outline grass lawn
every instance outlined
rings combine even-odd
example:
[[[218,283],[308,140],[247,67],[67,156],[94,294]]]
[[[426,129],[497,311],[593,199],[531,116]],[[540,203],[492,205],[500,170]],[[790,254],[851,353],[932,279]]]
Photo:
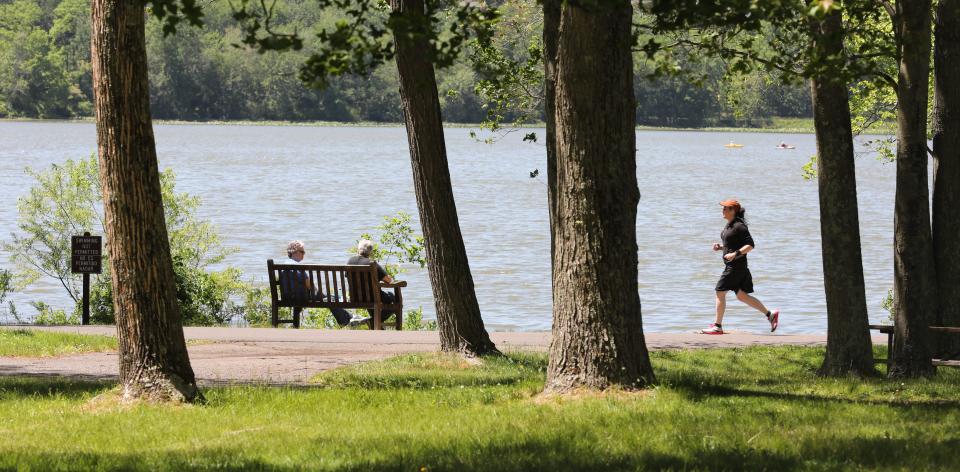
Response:
[[[22,329],[0,329],[0,356],[47,357],[88,352],[112,351],[117,349],[117,339],[113,337],[97,335],[78,334]]]
[[[315,378],[319,388],[277,388],[240,386],[206,389],[207,404],[200,406],[119,406],[95,396],[112,392],[110,385],[50,380],[0,377],[0,469],[19,468],[38,470],[75,469],[126,470],[134,469],[389,470],[557,470],[720,469],[737,470],[960,469],[960,371],[945,369],[933,380],[896,382],[879,379],[819,379],[813,374],[823,355],[823,348],[760,347],[652,353],[660,386],[641,393],[580,394],[572,399],[540,396],[546,361],[542,355],[512,354],[506,358],[471,362],[443,355],[412,355],[330,371]]]

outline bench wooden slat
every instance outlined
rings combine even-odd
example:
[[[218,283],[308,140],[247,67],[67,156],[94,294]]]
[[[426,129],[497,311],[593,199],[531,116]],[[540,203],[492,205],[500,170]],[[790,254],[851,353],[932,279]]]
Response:
[[[960,327],[949,327],[933,326],[929,326],[929,330],[934,332],[951,333],[960,333]]]
[[[299,316],[295,314],[293,320],[279,319],[279,308],[328,308],[365,309],[374,314],[388,310],[396,313],[396,329],[402,329],[402,294],[400,288],[408,285],[403,280],[388,284],[383,284],[379,281],[375,264],[366,265],[292,264],[275,264],[271,258],[268,262],[268,274],[271,297],[272,324],[276,326],[280,323],[293,323],[295,327],[299,327]],[[393,289],[395,302],[388,304],[384,303],[380,294],[380,289]],[[373,325],[377,328],[381,328],[378,317]],[[310,286],[297,287],[300,282]]]
[[[338,295],[340,295],[341,291],[338,284],[337,278],[337,274],[335,271],[333,274],[333,292]],[[339,299],[335,299],[334,301],[339,301]]]
[[[868,325],[869,329],[873,330],[877,330],[882,333],[887,334],[891,333],[895,330],[893,325]]]
[[[893,339],[895,332],[895,325],[868,325],[869,329],[876,330],[888,335],[888,359],[875,359],[876,363],[885,362],[890,367],[889,363],[893,347]],[[935,333],[960,334],[960,327],[928,326],[928,330]],[[931,362],[934,366],[960,367],[960,360],[946,359],[932,359]]]

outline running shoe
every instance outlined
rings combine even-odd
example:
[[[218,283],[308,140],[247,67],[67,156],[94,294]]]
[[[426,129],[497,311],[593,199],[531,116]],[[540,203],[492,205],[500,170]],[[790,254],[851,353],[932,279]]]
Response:
[[[356,315],[349,321],[348,326],[351,327],[355,327],[364,324],[371,324],[372,317],[368,316],[362,316]]]
[[[713,323],[707,328],[701,330],[700,333],[703,334],[716,335],[720,335],[724,334],[721,326],[715,323]]]
[[[771,315],[768,319],[770,323],[771,327],[771,332],[777,331],[776,330],[778,326],[779,316],[780,313],[779,310],[776,310],[776,309],[771,311]]]

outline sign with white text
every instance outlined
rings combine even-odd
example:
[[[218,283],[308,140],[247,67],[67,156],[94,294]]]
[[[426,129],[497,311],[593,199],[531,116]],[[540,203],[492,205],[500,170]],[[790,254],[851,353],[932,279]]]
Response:
[[[72,273],[87,274],[100,274],[102,271],[101,263],[102,253],[102,236],[90,236],[88,232],[85,236],[72,236],[71,243],[71,253]]]

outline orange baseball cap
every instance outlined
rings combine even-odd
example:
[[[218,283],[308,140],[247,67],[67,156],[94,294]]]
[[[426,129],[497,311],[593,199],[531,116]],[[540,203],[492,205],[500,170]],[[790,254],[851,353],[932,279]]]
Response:
[[[719,204],[725,207],[741,207],[740,202],[735,199],[728,199],[723,201],[719,202]]]

